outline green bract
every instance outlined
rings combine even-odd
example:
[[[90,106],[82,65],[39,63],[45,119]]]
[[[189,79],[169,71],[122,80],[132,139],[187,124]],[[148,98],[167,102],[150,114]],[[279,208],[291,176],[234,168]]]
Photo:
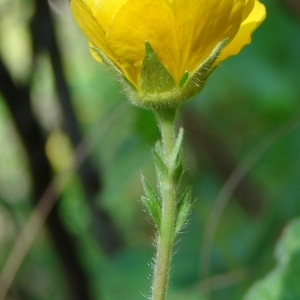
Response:
[[[125,92],[133,104],[146,108],[155,108],[176,107],[201,91],[209,75],[211,74],[215,67],[214,63],[217,60],[223,49],[227,44],[227,38],[225,40],[219,43],[207,58],[198,68],[194,73],[185,72],[182,76],[178,84],[175,83],[170,73],[160,61],[150,44],[146,40],[145,45],[145,56],[142,65],[140,77],[140,86],[137,88],[133,86],[115,65],[98,49],[94,47],[92,49],[100,58],[118,80],[122,83]]]

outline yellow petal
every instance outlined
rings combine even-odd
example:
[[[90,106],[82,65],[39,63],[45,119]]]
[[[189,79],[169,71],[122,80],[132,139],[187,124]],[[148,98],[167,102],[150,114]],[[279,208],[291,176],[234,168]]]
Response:
[[[247,0],[211,0],[207,1],[193,0],[173,0],[172,5],[175,16],[177,29],[177,33],[179,41],[180,61],[179,72],[181,75],[185,71],[194,72],[199,65],[206,59],[219,42],[227,38],[233,37],[237,32],[241,22],[244,6]]]
[[[127,0],[111,0],[107,1],[99,0],[85,0],[85,2],[92,12],[95,18],[101,26],[104,32],[108,32],[107,31],[112,21],[119,10]]]
[[[106,38],[109,46],[116,56],[126,74],[133,83],[138,86],[138,78],[136,74],[140,72],[140,68],[145,52],[144,45],[145,41],[148,41],[162,62],[174,77],[178,79],[178,64],[179,59],[178,52],[178,45],[176,33],[176,25],[172,8],[168,2],[160,0],[128,0],[118,11],[109,27]]]
[[[255,4],[253,10],[241,25],[239,30],[237,34],[234,38],[225,48],[222,52],[216,63],[217,64],[229,57],[235,55],[239,53],[243,47],[251,42],[251,35],[256,28],[262,23],[266,16],[266,11],[264,6],[259,1],[255,1]]]
[[[245,4],[245,8],[244,6],[242,21],[243,21],[249,16],[252,11],[255,4],[256,0],[247,0]]]
[[[250,43],[252,33],[265,18],[265,7],[256,0],[114,0],[71,0],[72,11],[77,22],[91,44],[100,49],[121,71],[135,86],[139,88],[139,78],[142,62],[145,54],[144,43],[148,41],[163,64],[168,70],[177,84],[185,70],[192,74],[211,53],[218,43],[229,37],[230,42],[222,52],[215,65],[230,56],[238,53],[244,45]],[[95,53],[91,53],[95,58]]]
[[[78,24],[80,28],[86,36],[90,43],[105,52],[108,57],[113,58],[113,56],[110,50],[107,46],[105,39],[105,34],[101,26],[100,26],[95,18],[91,9],[91,6],[94,2],[94,0],[85,0],[87,1],[79,0],[71,0],[71,9],[74,17]]]

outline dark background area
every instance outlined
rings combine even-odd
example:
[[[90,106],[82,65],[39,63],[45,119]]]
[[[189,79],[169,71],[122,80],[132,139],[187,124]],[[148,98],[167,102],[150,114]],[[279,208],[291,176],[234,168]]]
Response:
[[[6,299],[75,299],[141,299],[149,294],[151,270],[150,266],[154,253],[154,229],[139,200],[143,193],[140,178],[141,172],[155,185],[155,174],[151,159],[151,148],[159,137],[156,122],[151,112],[131,106],[118,85],[105,69],[91,58],[86,41],[70,14],[68,1],[24,0],[0,0],[0,274],[0,291],[14,269],[4,267],[9,258],[18,271]],[[223,299],[241,299],[251,285],[274,267],[274,247],[288,221],[300,215],[300,3],[296,0],[265,0],[267,19],[254,34],[252,43],[238,55],[223,63],[210,78],[203,92],[194,99],[183,106],[179,122],[185,129],[186,174],[183,183],[192,185],[195,201],[190,221],[175,247],[169,300]],[[38,209],[46,224],[35,238],[36,221],[28,227],[27,222],[33,210]],[[27,254],[26,243],[19,238],[24,227],[33,242]],[[19,241],[19,252],[12,253],[15,241]],[[22,264],[18,269],[18,258]]]

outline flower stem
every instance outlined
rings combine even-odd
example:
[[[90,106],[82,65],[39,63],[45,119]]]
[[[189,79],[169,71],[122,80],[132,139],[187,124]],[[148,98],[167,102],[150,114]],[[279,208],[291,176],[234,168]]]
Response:
[[[162,178],[161,187],[162,185],[162,206],[161,227],[157,239],[157,248],[156,261],[154,271],[154,279],[152,289],[152,300],[164,300],[166,296],[169,276],[170,265],[175,234],[174,230],[175,222],[176,198],[176,184],[174,181],[172,173],[168,172],[168,174]],[[167,166],[175,143],[175,127],[176,109],[167,109],[163,110],[155,110],[158,121],[162,137],[165,163]]]

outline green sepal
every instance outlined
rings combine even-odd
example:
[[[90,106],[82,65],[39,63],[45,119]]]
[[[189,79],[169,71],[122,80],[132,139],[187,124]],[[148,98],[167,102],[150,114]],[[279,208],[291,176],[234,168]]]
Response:
[[[175,235],[176,234],[183,228],[186,223],[191,210],[191,189],[189,186],[182,195],[180,199],[177,204],[176,209],[175,231]]]
[[[161,212],[162,208],[161,207],[161,203],[158,199],[152,188],[143,176],[141,178],[143,186],[144,191],[146,195],[146,197],[142,197],[142,199],[141,199],[143,203],[147,209],[155,224],[158,230],[159,231],[160,231],[161,219]]]
[[[220,54],[224,48],[228,43],[228,38],[227,38],[222,41],[223,42],[218,43],[211,53],[202,64],[198,67],[196,71],[187,78],[184,85],[182,86],[181,95],[182,95],[184,99],[188,99],[201,91],[207,79],[214,69],[214,66],[213,66]],[[184,73],[183,77],[184,79],[186,75]]]
[[[145,93],[154,94],[158,94],[170,91],[176,88],[175,82],[169,72],[161,62],[152,48],[148,41],[145,41],[145,56],[142,65],[140,79],[140,87],[144,94]]]
[[[180,158],[180,155],[183,138],[184,131],[183,128],[180,128],[179,132],[176,139],[175,144],[172,150],[168,164],[168,169],[169,167],[170,172],[174,174],[174,172],[176,169],[176,167]]]
[[[121,72],[113,63],[101,50],[96,47],[92,46],[94,47],[91,47],[91,50],[95,52],[100,58],[103,62],[104,64],[109,70],[113,75],[115,77],[119,80],[123,80],[123,77]]]
[[[136,87],[123,75],[122,74],[122,78],[125,83],[135,92],[136,92]],[[123,84],[123,88],[125,86],[126,87],[128,87]]]
[[[104,64],[107,68],[112,74],[122,85],[125,91],[128,95],[130,98],[135,97],[136,89],[136,88],[122,73],[118,68],[101,50],[96,47],[91,47],[92,51],[94,51],[100,58],[103,62]]]
[[[140,76],[139,85],[135,86],[128,78],[126,78],[118,68],[102,51],[95,47],[90,47],[100,58],[117,80],[122,84],[124,91],[132,103],[138,106],[149,109],[174,108],[186,101],[201,91],[207,79],[216,67],[215,63],[220,54],[228,42],[228,38],[226,38],[215,47],[212,52],[203,63],[199,66],[195,72],[191,73],[185,71],[182,75],[177,85],[176,85],[172,76],[170,73],[160,60],[151,46],[149,42],[145,41],[145,55],[142,64]]]

